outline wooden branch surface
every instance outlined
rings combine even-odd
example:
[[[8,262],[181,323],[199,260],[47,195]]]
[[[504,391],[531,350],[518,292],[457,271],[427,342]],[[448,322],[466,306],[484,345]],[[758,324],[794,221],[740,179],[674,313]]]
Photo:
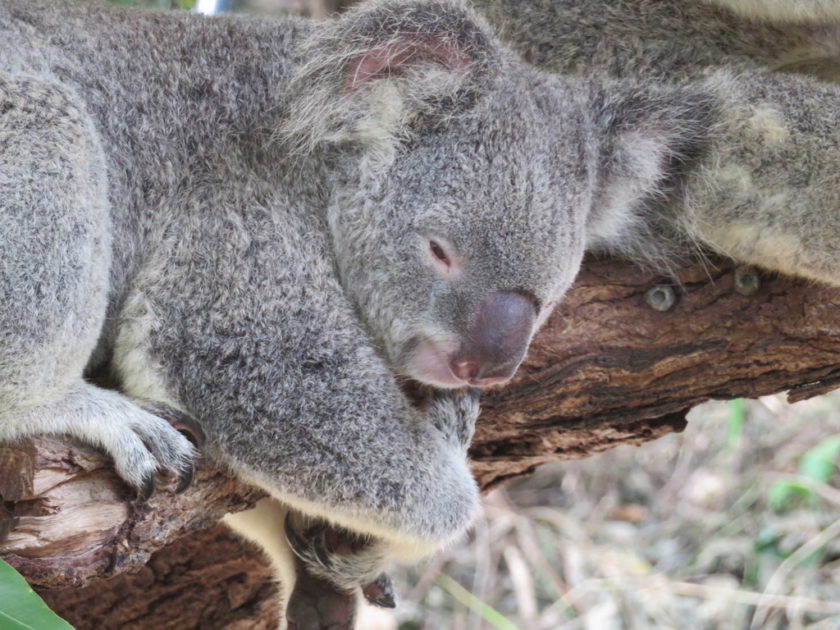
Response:
[[[754,397],[789,390],[788,398],[793,402],[823,393],[840,386],[840,289],[742,268],[736,274],[730,262],[715,260],[680,271],[680,286],[617,261],[588,261],[574,287],[538,336],[515,380],[504,389],[485,394],[481,424],[472,449],[477,477],[484,488],[530,471],[543,462],[582,457],[624,443],[637,444],[682,429],[689,409],[706,400]],[[657,311],[647,303],[649,291],[663,287],[673,287],[677,302],[669,311]]]
[[[472,451],[476,476],[484,489],[528,472],[541,463],[584,456],[624,443],[638,444],[684,428],[687,410],[708,398],[751,397],[789,389],[793,400],[825,392],[840,383],[840,291],[802,281],[764,276],[753,295],[748,281],[736,289],[731,266],[724,262],[709,270],[697,265],[681,272],[677,303],[669,311],[654,310],[645,298],[650,290],[670,283],[618,262],[589,261],[572,291],[541,333],[515,381],[506,388],[485,393],[483,413]],[[245,508],[260,495],[233,480],[221,471],[204,466],[187,493],[158,492],[147,504],[133,504],[105,458],[87,447],[51,438],[40,438],[0,449],[0,533],[11,530],[0,544],[0,554],[36,585],[52,587],[80,585],[94,577],[111,577],[142,566],[153,552],[189,532],[210,526],[225,512]],[[206,534],[196,534],[190,538],[201,541]]]
[[[0,555],[23,574],[31,584],[42,586],[81,586],[94,577],[110,577],[143,566],[153,552],[189,532],[214,525],[225,513],[246,508],[263,495],[260,491],[239,483],[223,471],[200,463],[193,485],[182,494],[174,494],[172,480],[159,479],[160,490],[144,503],[133,502],[131,492],[115,474],[108,458],[91,448],[68,440],[42,437],[26,440],[17,445],[0,447],[0,496],[4,502],[8,534],[0,543]]]

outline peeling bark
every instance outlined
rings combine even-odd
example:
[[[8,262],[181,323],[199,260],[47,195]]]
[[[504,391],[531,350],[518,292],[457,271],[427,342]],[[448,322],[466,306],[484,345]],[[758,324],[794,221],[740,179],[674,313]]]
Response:
[[[728,262],[693,266],[680,272],[678,281],[654,277],[626,264],[592,259],[534,344],[516,379],[503,389],[485,393],[482,416],[471,453],[475,475],[485,489],[526,473],[545,462],[582,457],[622,444],[639,444],[685,428],[687,410],[705,400],[756,396],[789,390],[789,400],[800,400],[840,386],[840,291],[808,282],[734,271]],[[193,487],[181,496],[161,491],[145,504],[133,504],[105,458],[90,449],[46,437],[0,448],[0,554],[38,586],[64,588],[44,592],[49,603],[83,630],[90,628],[269,628],[273,622],[272,591],[264,562],[256,552],[212,525],[225,511],[245,508],[261,495],[213,468],[202,466]],[[93,578],[113,578],[75,589]]]
[[[206,465],[199,465],[194,484],[183,494],[172,492],[173,480],[160,479],[161,490],[145,503],[132,502],[132,493],[115,474],[108,458],[91,448],[55,438],[41,437],[23,441],[19,444],[0,447],[0,493],[8,521],[14,520],[14,526],[0,542],[0,555],[24,575],[31,584],[48,587],[85,585],[91,578],[107,578],[141,567],[148,561],[150,554],[189,532],[213,526],[225,513],[246,508],[263,495],[260,491],[239,483],[222,471]]]

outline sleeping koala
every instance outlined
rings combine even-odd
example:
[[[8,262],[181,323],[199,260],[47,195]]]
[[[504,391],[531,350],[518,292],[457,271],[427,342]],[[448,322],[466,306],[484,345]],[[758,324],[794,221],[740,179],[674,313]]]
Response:
[[[327,22],[144,13],[34,0],[0,0],[0,195],[0,440],[42,433],[68,433],[108,451],[120,475],[145,497],[160,466],[189,479],[194,449],[161,415],[181,414],[196,419],[206,437],[205,453],[280,501],[229,519],[277,556],[293,627],[319,629],[335,622],[319,605],[325,591],[334,598],[342,629],[351,626],[359,586],[373,602],[390,600],[381,567],[388,558],[419,558],[446,545],[468,527],[479,499],[464,456],[477,413],[476,388],[510,379],[536,330],[573,281],[586,248],[610,248],[659,265],[696,239],[749,261],[832,281],[838,270],[823,209],[838,205],[835,91],[804,84],[794,93],[763,77],[739,83],[723,72],[683,86],[553,75],[527,65],[498,43],[488,26],[462,3],[442,0],[376,1]],[[105,366],[114,371],[122,391],[105,391],[83,380],[86,373]],[[418,402],[401,385],[409,378],[436,390]],[[306,515],[286,520],[279,504]]]
[[[496,384],[512,376],[539,324],[573,280],[583,253],[585,213],[593,193],[585,164],[592,159],[585,93],[524,65],[499,45],[486,25],[462,4],[431,0],[376,2],[329,23],[148,13],[44,1],[2,0],[0,12],[0,337],[0,440],[42,433],[68,433],[109,452],[120,475],[145,497],[160,466],[189,479],[194,448],[161,417],[164,406],[195,418],[206,436],[206,454],[299,511],[373,540],[331,575],[340,588],[376,581],[385,557],[417,557],[434,551],[463,532],[477,508],[478,494],[464,457],[477,411],[476,397],[464,387]],[[417,407],[399,384],[411,378],[443,391]],[[104,391],[83,378],[105,364],[115,373],[122,391]],[[282,537],[282,519],[272,531]]]

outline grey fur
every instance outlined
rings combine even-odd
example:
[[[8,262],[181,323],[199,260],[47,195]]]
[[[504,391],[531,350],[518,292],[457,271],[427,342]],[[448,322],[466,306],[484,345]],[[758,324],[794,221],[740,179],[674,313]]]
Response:
[[[536,65],[559,73],[599,78],[595,83],[608,86],[607,109],[626,119],[626,90],[634,90],[666,116],[672,113],[685,122],[692,118],[678,109],[697,112],[708,106],[712,115],[698,127],[684,124],[666,126],[699,139],[688,143],[701,151],[680,167],[687,176],[670,183],[628,212],[601,211],[601,224],[589,222],[588,248],[619,252],[664,272],[699,246],[772,270],[840,285],[840,268],[831,245],[840,233],[840,111],[836,105],[840,89],[824,79],[840,80],[840,26],[834,21],[840,13],[840,2],[768,3],[766,15],[757,16],[756,3],[742,2],[741,16],[709,3],[674,0],[477,0],[476,4],[488,15],[507,43]],[[793,11],[806,5],[825,9],[824,21],[790,24],[773,18],[794,20]],[[730,8],[738,2],[720,2]],[[777,11],[783,4],[792,11]]]
[[[69,433],[106,448],[124,479],[143,491],[159,465],[188,475],[192,448],[173,428],[132,400],[163,404],[197,418],[207,436],[206,453],[298,510],[378,540],[357,562],[369,576],[383,556],[427,554],[459,535],[471,521],[479,498],[464,455],[478,409],[471,393],[441,394],[427,409],[416,408],[400,390],[398,378],[424,376],[414,363],[424,342],[454,348],[487,297],[501,291],[529,296],[543,320],[574,278],[583,250],[593,131],[581,87],[528,68],[500,46],[484,23],[457,2],[377,2],[330,23],[118,11],[60,2],[4,0],[0,5],[0,310],[0,440],[48,432]],[[83,383],[83,373],[105,365],[115,371],[124,395]],[[453,255],[451,275],[442,274],[429,255],[430,237],[443,241]],[[341,70],[362,59],[352,78]]]
[[[533,64],[556,72],[586,75],[603,74],[614,77],[642,77],[665,79],[696,77],[707,69],[725,66],[735,71],[758,66],[799,71],[802,67],[820,69],[837,77],[840,62],[840,1],[764,0],[617,0],[610,2],[597,0],[475,0],[474,4],[490,19],[505,42]],[[790,23],[770,17],[789,18],[809,6],[822,8],[833,20]],[[730,10],[740,6],[740,14]],[[759,15],[759,4],[765,13]]]
[[[405,376],[439,385],[419,358],[431,346],[453,352],[494,294],[534,304],[537,325],[573,282],[586,246],[611,248],[666,268],[694,240],[757,264],[834,282],[840,277],[833,253],[838,189],[836,88],[811,80],[751,71],[733,80],[728,72],[701,72],[688,83],[644,79],[605,60],[603,77],[553,75],[533,68],[499,45],[485,23],[461,4],[435,0],[374,2],[331,22],[219,18],[106,10],[63,3],[2,0],[0,7],[0,425],[0,440],[44,432],[66,432],[106,448],[128,483],[142,488],[159,464],[187,474],[193,449],[173,428],[132,400],[168,405],[198,419],[207,437],[207,453],[288,505],[376,541],[336,579],[343,585],[374,577],[384,557],[427,554],[450,541],[470,523],[478,497],[464,457],[478,407],[473,395],[455,390],[438,395],[431,406],[415,408],[398,385]],[[126,394],[105,392],[81,381],[84,371],[105,365],[112,367]],[[580,58],[557,47],[542,60]],[[449,253],[436,261],[431,240],[440,241]],[[779,238],[796,245],[780,260]]]

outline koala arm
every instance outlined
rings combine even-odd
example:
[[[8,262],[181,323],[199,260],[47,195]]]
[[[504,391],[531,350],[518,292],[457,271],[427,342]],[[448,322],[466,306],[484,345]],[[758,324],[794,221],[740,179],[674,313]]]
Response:
[[[142,390],[153,370],[171,397],[204,425],[208,452],[292,507],[354,531],[370,534],[387,542],[398,553],[425,554],[448,542],[468,525],[477,506],[477,489],[466,464],[464,444],[436,428],[435,416],[416,410],[399,389],[393,374],[376,352],[339,286],[324,230],[318,229],[319,218],[300,211],[266,186],[256,193],[245,184],[213,191],[213,202],[181,217],[166,232],[175,235],[156,252],[161,265],[150,265],[147,276],[138,280],[136,293],[128,302],[145,306],[125,315],[125,340],[130,342],[132,325],[151,327],[147,348],[118,343],[117,368],[141,363],[152,366],[133,382],[134,371],[122,370],[127,390],[141,389],[143,396],[160,399],[162,394]],[[206,247],[224,232],[226,247]]]
[[[718,5],[746,5],[740,0],[714,2],[709,0],[637,0],[616,2],[611,0],[473,0],[476,5],[498,30],[502,39],[530,63],[554,72],[584,76],[606,76],[615,77],[656,76],[669,80],[695,76],[710,67],[763,65],[773,67],[788,60],[817,52],[823,45],[809,28],[771,22],[759,23],[742,14],[736,15]],[[836,15],[840,16],[840,2],[825,2],[834,6]],[[792,5],[809,4],[792,1],[778,3]],[[756,0],[755,5],[770,5]]]

